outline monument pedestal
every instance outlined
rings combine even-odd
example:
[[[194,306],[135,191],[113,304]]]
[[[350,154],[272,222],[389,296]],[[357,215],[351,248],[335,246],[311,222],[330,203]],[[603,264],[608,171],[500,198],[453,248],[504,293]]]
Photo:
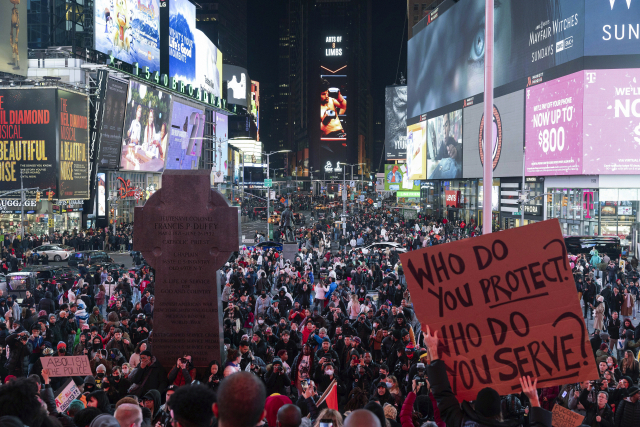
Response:
[[[177,359],[190,354],[194,367],[207,367],[211,359],[222,360],[223,349],[222,308],[217,271],[228,259],[231,253],[238,250],[238,209],[229,206],[225,198],[217,191],[210,188],[210,172],[201,170],[188,171],[178,170],[166,170],[163,175],[163,186],[149,198],[144,207],[135,207],[134,236],[134,249],[140,252],[156,272],[153,334],[150,338],[151,351],[164,367],[175,365]]]

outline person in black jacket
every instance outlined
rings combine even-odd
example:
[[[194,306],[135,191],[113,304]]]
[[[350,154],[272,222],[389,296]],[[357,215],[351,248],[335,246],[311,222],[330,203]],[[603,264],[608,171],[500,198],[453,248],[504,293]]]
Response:
[[[271,369],[266,372],[265,381],[267,392],[267,396],[276,393],[283,395],[287,395],[287,389],[291,384],[291,380],[286,373],[281,359],[276,357],[273,361]]]
[[[21,332],[13,333],[6,338],[6,343],[9,347],[9,359],[5,366],[7,369],[9,375],[13,375],[17,377],[26,376],[28,371],[29,357],[33,351],[33,349],[29,341],[29,333],[23,330]]]
[[[632,387],[628,390],[630,395],[625,399],[620,402],[615,414],[614,427],[640,427],[640,389],[637,387]]]
[[[445,363],[438,357],[438,342],[437,331],[432,337],[428,326],[423,334],[426,345],[432,358],[431,363],[427,366],[428,379],[442,419],[448,427],[458,426],[476,423],[487,427],[503,425],[500,421],[501,417],[501,399],[497,392],[488,386],[480,391],[473,406],[465,400],[460,404],[453,392],[448,378]],[[519,378],[523,391],[530,401],[531,407],[529,414],[529,427],[551,427],[552,423],[551,413],[541,408],[536,390],[537,380],[531,381],[529,377]]]
[[[46,291],[48,292],[45,292],[45,297],[41,299],[38,305],[38,311],[44,310],[47,314],[55,313],[55,304],[53,300],[52,301],[52,296],[51,292]]]
[[[131,394],[141,397],[145,395],[149,390],[153,389],[157,390],[162,394],[166,390],[167,381],[164,369],[148,349],[140,353],[140,365],[130,373],[129,379],[132,384],[137,384],[138,386]]]
[[[579,400],[583,407],[585,408],[586,414],[583,424],[590,426],[607,427],[613,426],[613,413],[610,407],[607,403],[608,399],[608,393],[602,391],[597,394],[597,403],[589,402],[588,396],[593,387],[593,383],[590,382],[588,387],[582,390]]]

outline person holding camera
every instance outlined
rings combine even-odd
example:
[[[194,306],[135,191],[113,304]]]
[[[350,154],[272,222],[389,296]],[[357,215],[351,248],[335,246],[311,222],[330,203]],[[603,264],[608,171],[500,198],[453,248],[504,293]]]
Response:
[[[9,347],[9,358],[5,366],[8,372],[8,375],[13,375],[17,377],[26,376],[28,372],[29,357],[33,350],[32,346],[29,342],[29,334],[23,329],[18,332],[13,333],[6,338],[6,343]]]
[[[267,391],[267,396],[276,393],[283,395],[288,395],[291,383],[289,376],[286,373],[281,359],[276,357],[272,362],[271,369],[267,369],[267,372],[265,376],[265,383]]]
[[[599,391],[597,395],[597,399],[595,403],[588,400],[588,395],[597,383],[593,381],[589,383],[586,389],[583,389],[580,395],[579,401],[585,409],[586,413],[583,424],[590,426],[605,427],[609,427],[613,425],[613,412],[611,408],[607,403],[609,396],[606,391]]]
[[[196,368],[192,365],[191,360],[191,356],[185,355],[185,356],[177,360],[177,362],[168,375],[168,381],[169,383],[179,387],[180,386],[187,385],[191,384],[196,377]]]

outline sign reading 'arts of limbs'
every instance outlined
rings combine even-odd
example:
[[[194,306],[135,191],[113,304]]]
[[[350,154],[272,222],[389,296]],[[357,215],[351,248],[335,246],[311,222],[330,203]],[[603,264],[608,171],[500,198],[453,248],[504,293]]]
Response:
[[[137,207],[135,211],[134,232],[134,249],[140,251],[156,272],[154,316],[154,331],[150,339],[152,354],[166,367],[173,365],[178,358],[190,354],[194,367],[206,367],[212,358],[221,357],[222,339],[222,312],[220,290],[216,272],[228,259],[231,253],[238,250],[238,210],[230,206],[219,192],[210,188],[210,172],[199,170],[166,170],[163,175],[163,187],[149,198],[144,207]]]
[[[425,331],[427,325],[438,332],[440,358],[445,362],[453,390],[459,399],[474,400],[483,387],[492,387],[503,396],[520,390],[519,377],[527,375],[538,378],[538,386],[543,387],[594,379],[598,377],[588,338],[558,220],[554,219],[518,228],[402,254],[401,259],[416,313]]]

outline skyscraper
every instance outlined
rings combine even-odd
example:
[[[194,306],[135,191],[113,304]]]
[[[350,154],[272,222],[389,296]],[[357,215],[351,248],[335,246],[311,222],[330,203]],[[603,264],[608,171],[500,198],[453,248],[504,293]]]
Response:
[[[196,3],[202,7],[197,7],[196,11],[197,27],[206,34],[223,53],[223,60],[225,64],[235,65],[240,67],[247,68],[247,0],[200,0]]]

